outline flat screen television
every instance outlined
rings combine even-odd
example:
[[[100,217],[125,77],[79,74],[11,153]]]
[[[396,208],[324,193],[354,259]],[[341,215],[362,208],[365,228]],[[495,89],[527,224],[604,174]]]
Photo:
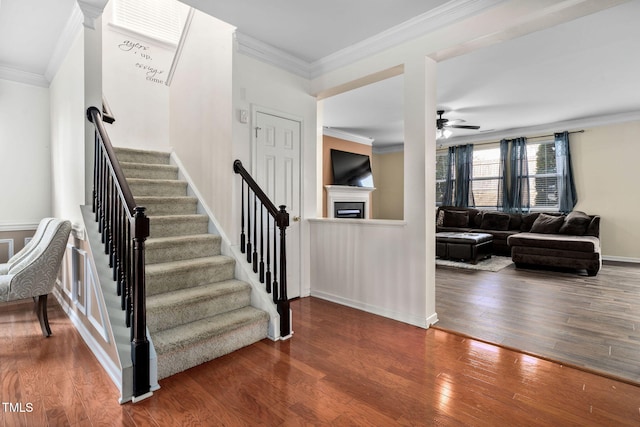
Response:
[[[361,154],[354,153],[331,149],[330,151],[333,175],[333,185],[342,185],[362,187],[374,187],[373,178],[369,156]]]

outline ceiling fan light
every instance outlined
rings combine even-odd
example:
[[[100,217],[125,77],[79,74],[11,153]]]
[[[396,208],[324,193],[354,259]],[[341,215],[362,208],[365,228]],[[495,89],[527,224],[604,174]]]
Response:
[[[448,129],[444,129],[443,131],[442,129],[442,134],[446,140],[448,138],[452,135],[452,131]]]

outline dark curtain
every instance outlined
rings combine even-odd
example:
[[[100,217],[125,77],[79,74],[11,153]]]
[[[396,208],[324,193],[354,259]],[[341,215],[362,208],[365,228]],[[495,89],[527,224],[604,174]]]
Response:
[[[509,208],[508,212],[520,213],[529,211],[530,207],[530,196],[528,164],[526,142],[526,138],[523,137],[512,140],[510,162],[510,169]]]
[[[447,173],[442,203],[443,206],[452,206],[454,202],[454,196],[455,164],[455,147],[448,147],[447,166]]]
[[[472,180],[473,158],[473,144],[466,144],[468,145],[457,146],[455,152],[455,206],[462,207],[471,207],[475,205],[472,188],[471,189]]]
[[[508,212],[510,209],[509,198],[508,194],[509,186],[507,182],[508,176],[508,167],[509,159],[508,154],[509,140],[503,138],[500,142],[500,156],[499,175],[497,205],[498,210],[503,210]]]
[[[555,138],[556,165],[558,177],[558,190],[559,208],[560,212],[571,212],[576,204],[578,199],[572,172],[569,139],[569,135],[567,131],[554,134]]]

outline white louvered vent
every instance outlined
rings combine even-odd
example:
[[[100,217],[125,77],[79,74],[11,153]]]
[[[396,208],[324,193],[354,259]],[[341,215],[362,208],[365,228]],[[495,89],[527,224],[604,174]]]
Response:
[[[116,0],[114,6],[114,24],[155,39],[170,43],[174,45],[178,43],[189,8],[185,5],[175,0]]]

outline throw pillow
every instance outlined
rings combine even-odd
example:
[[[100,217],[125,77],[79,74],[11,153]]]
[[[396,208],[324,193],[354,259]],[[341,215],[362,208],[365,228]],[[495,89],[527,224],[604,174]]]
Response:
[[[529,232],[530,231],[533,224],[540,214],[539,212],[534,212],[536,213],[524,214],[522,216],[521,231],[525,232]]]
[[[560,228],[559,233],[563,234],[574,235],[584,235],[588,227],[591,222],[591,218],[583,212],[579,211],[573,211],[567,215],[562,226]]]
[[[536,218],[531,228],[530,232],[534,233],[551,234],[557,234],[560,228],[564,222],[564,216],[553,216],[542,213]]]
[[[444,223],[444,210],[438,210],[437,215],[436,222],[436,226],[438,227],[442,227]]]
[[[510,216],[504,213],[490,212],[485,212],[482,217],[482,220],[480,228],[488,230],[498,230],[505,231],[509,229]]]
[[[454,211],[446,210],[444,214],[443,225],[445,227],[467,227],[469,222],[468,212],[464,211]]]

